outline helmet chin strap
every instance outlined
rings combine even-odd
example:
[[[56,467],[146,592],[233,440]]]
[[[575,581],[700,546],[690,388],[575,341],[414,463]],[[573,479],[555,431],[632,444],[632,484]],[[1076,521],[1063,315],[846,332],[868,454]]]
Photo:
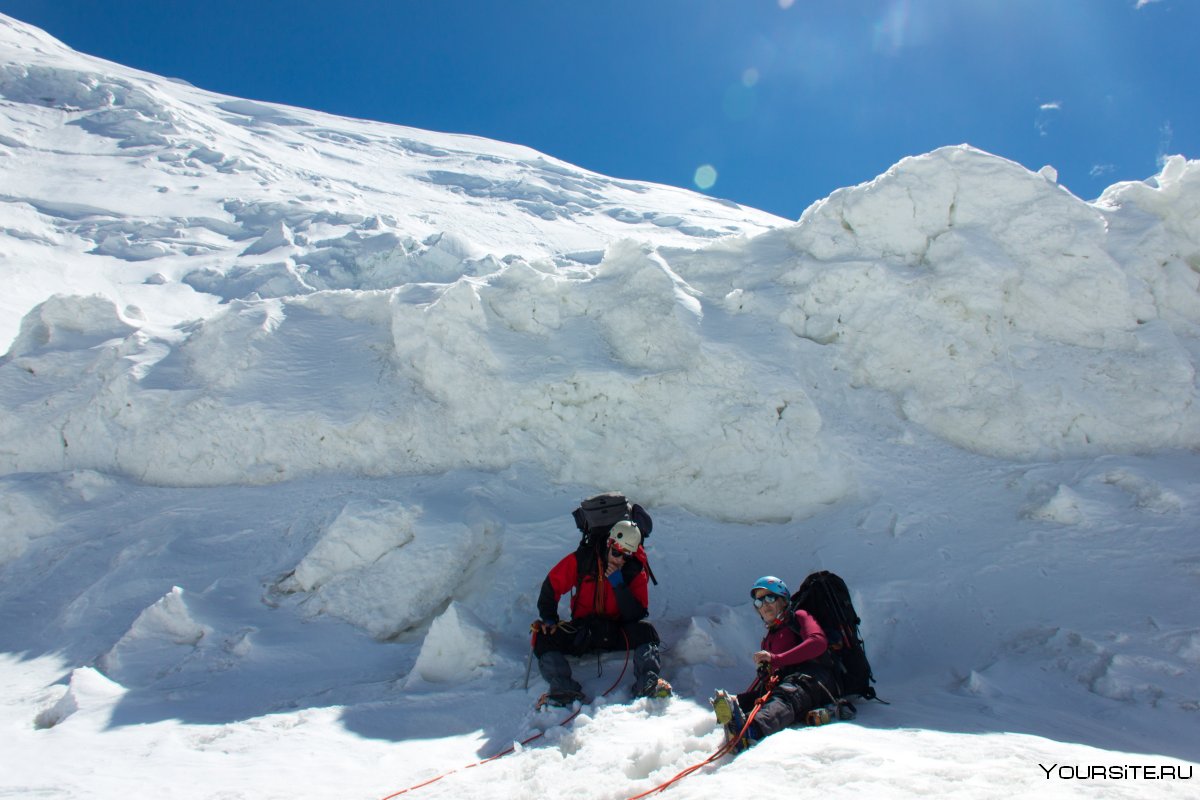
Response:
[[[786,607],[785,611],[778,614],[773,618],[769,620],[764,619],[764,624],[768,629],[773,627],[785,618]]]

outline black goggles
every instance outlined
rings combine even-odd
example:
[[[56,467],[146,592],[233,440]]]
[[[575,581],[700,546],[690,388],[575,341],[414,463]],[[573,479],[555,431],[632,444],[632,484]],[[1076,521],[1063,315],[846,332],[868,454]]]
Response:
[[[759,608],[768,603],[772,603],[783,598],[779,596],[771,593],[765,593],[764,595],[753,598],[753,603],[755,608]]]

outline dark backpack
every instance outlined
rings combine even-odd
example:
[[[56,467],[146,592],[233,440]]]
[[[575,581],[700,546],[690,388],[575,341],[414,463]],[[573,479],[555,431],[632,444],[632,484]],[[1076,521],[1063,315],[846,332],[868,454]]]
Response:
[[[872,684],[875,680],[865,652],[865,648],[859,629],[860,619],[853,606],[848,588],[844,580],[832,572],[821,571],[809,575],[793,595],[789,607],[793,610],[801,609],[813,616],[825,633],[833,660],[838,670],[843,698],[855,695],[867,700],[878,699]]]
[[[613,525],[620,520],[630,520],[638,525],[644,541],[649,538],[653,527],[652,519],[642,506],[629,502],[623,494],[615,492],[608,492],[585,499],[580,504],[572,513],[576,524],[581,533],[581,539],[577,553],[597,551],[606,545],[608,535]],[[657,581],[647,561],[642,561],[649,577],[657,586]]]

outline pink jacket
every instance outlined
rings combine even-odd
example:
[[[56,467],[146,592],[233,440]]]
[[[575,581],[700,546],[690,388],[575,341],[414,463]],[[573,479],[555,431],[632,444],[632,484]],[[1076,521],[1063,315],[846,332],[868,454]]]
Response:
[[[796,626],[803,635],[798,635],[796,631],[782,619],[777,620],[771,625],[762,641],[761,649],[772,654],[771,665],[776,670],[792,667],[819,657],[827,650],[827,638],[820,626],[812,616],[803,610],[796,610],[795,615]]]

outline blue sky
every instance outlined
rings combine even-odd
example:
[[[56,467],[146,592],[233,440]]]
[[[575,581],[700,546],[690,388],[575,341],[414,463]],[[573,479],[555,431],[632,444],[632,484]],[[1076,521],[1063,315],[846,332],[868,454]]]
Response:
[[[965,142],[1037,169],[1051,163],[1068,189],[1089,200],[1112,182],[1151,177],[1164,153],[1200,157],[1200,47],[1200,3],[1195,0],[447,0],[207,0],[0,0],[0,11],[44,29],[77,50],[236,96],[291,104],[350,116],[515,142],[606,175],[698,188],[697,175],[708,193],[792,218],[833,190],[868,180],[905,156]]]

